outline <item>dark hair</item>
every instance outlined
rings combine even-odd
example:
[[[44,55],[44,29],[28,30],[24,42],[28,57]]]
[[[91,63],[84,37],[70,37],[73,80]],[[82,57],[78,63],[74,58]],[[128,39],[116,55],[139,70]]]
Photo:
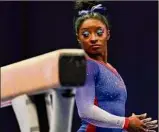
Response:
[[[108,29],[110,28],[108,20],[106,16],[106,12],[105,14],[102,14],[98,12],[92,12],[94,13],[90,13],[83,15],[75,17],[74,24],[75,31],[77,34],[81,25],[86,19],[93,18],[100,20],[105,24]],[[76,0],[75,5],[75,9],[77,12],[83,10],[89,10],[94,6],[101,3],[97,2],[99,1],[94,1],[80,0]]]

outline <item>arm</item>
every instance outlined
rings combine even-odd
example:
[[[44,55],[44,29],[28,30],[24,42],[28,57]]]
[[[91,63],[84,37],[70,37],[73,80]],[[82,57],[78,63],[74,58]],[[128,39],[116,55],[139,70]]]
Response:
[[[121,117],[117,116],[111,114],[106,111],[105,111],[97,106],[94,105],[95,93],[95,77],[97,77],[99,69],[97,64],[95,62],[89,61],[87,63],[87,76],[85,85],[82,87],[77,89],[76,94],[76,103],[78,110],[79,116],[84,120],[94,125],[99,127],[112,128],[123,128],[125,124],[125,117]]]

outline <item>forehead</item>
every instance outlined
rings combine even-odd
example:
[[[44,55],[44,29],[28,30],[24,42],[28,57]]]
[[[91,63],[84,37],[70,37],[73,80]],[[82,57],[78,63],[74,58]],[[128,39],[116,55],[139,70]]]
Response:
[[[104,28],[106,27],[104,23],[97,19],[89,18],[91,19],[86,19],[82,24],[80,28],[80,29],[84,29],[97,28],[101,27]]]

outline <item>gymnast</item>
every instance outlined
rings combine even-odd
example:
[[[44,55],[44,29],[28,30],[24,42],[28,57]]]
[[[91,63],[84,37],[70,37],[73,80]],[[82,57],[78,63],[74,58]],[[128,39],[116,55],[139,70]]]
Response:
[[[137,115],[133,114],[129,117],[125,117],[125,103],[127,99],[127,94],[126,87],[123,80],[119,74],[113,66],[107,62],[107,47],[108,41],[110,37],[110,28],[107,17],[104,15],[106,11],[104,7],[99,3],[95,1],[88,1],[76,1],[75,8],[78,12],[78,16],[76,18],[74,23],[77,39],[80,45],[84,50],[86,54],[87,58],[87,74],[86,81],[85,85],[77,89],[75,98],[78,111],[78,113],[82,121],[81,127],[78,130],[78,132],[122,132],[126,131],[131,132],[155,132],[154,129],[158,127],[157,120],[153,120],[153,122],[151,118],[146,118],[146,114]]]

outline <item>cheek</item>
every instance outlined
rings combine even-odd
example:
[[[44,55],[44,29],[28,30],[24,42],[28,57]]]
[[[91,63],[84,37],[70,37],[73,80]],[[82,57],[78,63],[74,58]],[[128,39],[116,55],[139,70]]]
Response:
[[[81,44],[83,48],[83,49],[87,50],[89,47],[89,45],[87,41],[83,41]]]
[[[103,42],[105,44],[109,39],[108,33],[107,35],[106,33],[102,35],[104,36],[101,37],[102,44]]]
[[[104,46],[107,41],[107,36],[102,36],[100,39],[101,42]]]
[[[81,38],[79,39],[80,41],[80,45],[84,48],[88,48],[89,46],[89,40]]]

